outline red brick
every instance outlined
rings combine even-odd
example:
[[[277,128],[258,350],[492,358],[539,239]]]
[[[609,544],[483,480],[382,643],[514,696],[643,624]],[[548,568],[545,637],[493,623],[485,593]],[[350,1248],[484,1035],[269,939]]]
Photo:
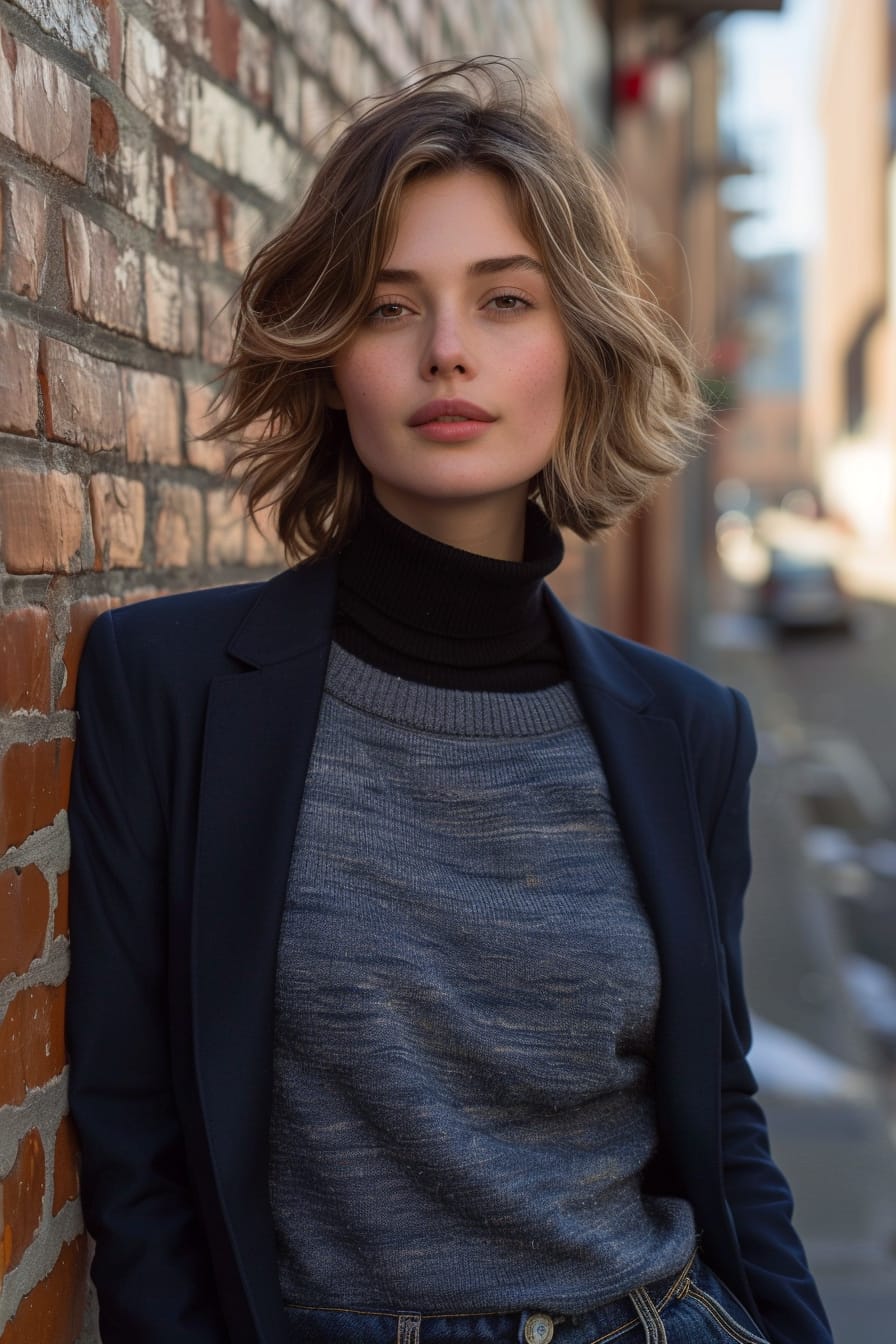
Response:
[[[296,25],[294,46],[301,61],[319,74],[326,74],[328,70],[330,48],[335,37],[339,34],[339,29],[334,35],[332,21],[332,13],[328,5],[317,3],[303,7],[300,21]]]
[[[64,342],[44,337],[41,350],[47,436],[92,451],[112,450],[123,447],[126,440],[124,415],[118,365],[92,356]]]
[[[11,1170],[0,1182],[0,1219],[3,1229],[2,1244],[0,1248],[0,1279],[19,1263],[25,1250],[33,1242],[40,1225],[45,1179],[45,1157],[43,1145],[39,1132],[34,1129],[25,1134],[20,1144]]]
[[[195,289],[189,289],[194,301],[194,312],[189,317],[185,309],[183,280],[179,267],[147,253],[145,260],[145,278],[147,309],[147,330],[150,344],[173,352],[194,353],[196,344]]]
[[[94,195],[109,202],[151,229],[156,228],[160,200],[158,154],[155,143],[141,134],[141,130],[123,122],[118,125],[118,144],[115,150],[93,156],[90,166],[88,184]]]
[[[300,103],[301,139],[303,146],[309,148],[318,156],[326,150],[326,133],[330,128],[337,110],[320,81],[310,76],[305,76],[302,80],[300,90]]]
[[[54,1152],[54,1178],[52,1211],[55,1216],[67,1202],[77,1197],[79,1185],[77,1163],[77,1142],[73,1124],[70,1115],[66,1114],[62,1119],[56,1133]]]
[[[167,155],[162,155],[163,227],[166,238],[194,251],[204,261],[214,265],[220,258],[219,237],[216,205],[218,192],[207,181],[189,168]]]
[[[181,461],[182,430],[180,404],[180,385],[175,379],[145,371],[132,369],[122,369],[122,382],[125,410],[127,459],[131,462],[147,461],[175,465]]]
[[[248,19],[243,17],[240,32],[237,71],[237,84],[242,93],[259,108],[265,111],[269,110],[272,102],[271,73],[273,54],[271,38]]]
[[[194,78],[152,32],[130,16],[127,22],[123,84],[125,93],[132,103],[160,128],[177,141],[185,143],[189,135],[189,119]]]
[[[275,116],[279,119],[288,135],[299,141],[301,129],[301,77],[299,64],[296,55],[287,44],[279,43],[274,46],[273,65],[273,108]]]
[[[264,217],[255,207],[222,193],[219,199],[218,214],[222,262],[231,270],[241,276],[259,244],[264,227]]]
[[[87,85],[73,78],[57,65],[3,30],[0,57],[0,133],[12,139],[22,150],[81,182],[85,181],[90,132],[90,92]]]
[[[120,142],[117,118],[110,104],[99,96],[94,96],[91,105],[91,143],[95,155],[102,157],[113,155],[118,151]]]
[[[187,457],[190,464],[212,473],[222,474],[236,451],[236,445],[223,437],[200,441],[195,436],[213,427],[214,417],[208,417],[213,395],[212,389],[202,384],[189,384],[186,388]]]
[[[37,370],[38,336],[34,329],[0,318],[0,429],[31,435],[36,433],[38,413],[38,387]]]
[[[61,1344],[75,1344],[81,1334],[84,1318],[88,1259],[87,1238],[82,1234],[65,1245],[54,1267],[23,1300],[15,1315],[4,1330],[3,1344]]]
[[[0,711],[13,712],[24,709],[48,714],[50,707],[50,671],[51,637],[49,615],[46,609],[34,606],[25,606],[0,615]]]
[[[199,348],[200,327],[199,322],[199,295],[197,283],[188,275],[183,275],[182,282],[181,340],[184,354],[195,354]]]
[[[203,560],[203,498],[197,488],[163,481],[159,488],[159,508],[154,531],[156,562],[160,567],[199,567]]]
[[[0,980],[12,973],[23,974],[34,960],[42,956],[49,917],[50,894],[46,878],[35,865],[31,864],[23,869],[8,869],[0,874]]]
[[[63,207],[63,218],[66,268],[74,311],[90,320],[130,335],[140,335],[142,326],[140,317],[141,275],[139,254],[133,247],[119,243],[112,233],[68,207]]]
[[[117,81],[120,73],[121,42],[120,23],[117,7],[113,0],[66,0],[65,4],[49,3],[45,0],[16,0],[18,7],[27,11],[35,22],[47,33],[59,39],[73,50],[87,57],[96,69]]]
[[[32,299],[39,297],[46,263],[46,240],[47,196],[22,179],[12,179],[8,185],[10,200],[10,214],[9,251],[10,257],[8,287],[14,292]]]
[[[80,552],[84,511],[84,500],[81,482],[77,476],[49,470],[39,473],[10,468],[0,472],[0,552],[7,570],[13,573],[76,573],[82,569]]]
[[[210,490],[206,497],[208,530],[207,543],[207,558],[209,565],[242,564],[245,555],[246,509],[244,498],[230,489]]]
[[[36,985],[20,991],[12,1000],[0,1025],[0,1105],[20,1105],[29,1091],[44,1085],[61,1073],[65,1064],[64,1022],[65,986]]]
[[[74,743],[72,739],[54,739],[35,743],[20,743],[10,746],[0,758],[0,781],[2,785],[3,808],[0,814],[0,855],[13,845],[18,846],[34,832],[50,825],[67,804]]]
[[[154,0],[153,9],[154,29],[181,47],[189,47],[206,61],[210,59],[209,43],[205,33],[204,12],[205,0]]]
[[[223,365],[229,359],[232,346],[232,329],[233,305],[230,301],[234,290],[216,282],[203,282],[200,287],[200,294],[203,332],[202,347],[203,358],[212,363]]]
[[[258,511],[254,520],[249,520],[246,536],[246,563],[251,566],[266,566],[283,565],[285,561],[285,553],[276,531],[276,521],[270,508]]]
[[[66,638],[63,655],[63,660],[66,676],[65,684],[58,698],[58,708],[67,710],[75,708],[75,698],[77,671],[87,634],[95,619],[116,603],[107,594],[99,597],[82,598],[74,602],[69,609],[69,632]]]
[[[205,0],[205,30],[212,65],[227,83],[235,83],[237,78],[238,58],[240,43],[240,16],[226,0]]]
[[[142,551],[145,527],[145,488],[143,483],[107,473],[98,473],[90,478],[89,493],[95,551],[94,568],[106,570],[114,568],[139,568],[142,563]]]
[[[69,932],[69,874],[67,872],[57,876],[57,903],[54,917],[53,934],[54,939],[61,936],[67,936]]]

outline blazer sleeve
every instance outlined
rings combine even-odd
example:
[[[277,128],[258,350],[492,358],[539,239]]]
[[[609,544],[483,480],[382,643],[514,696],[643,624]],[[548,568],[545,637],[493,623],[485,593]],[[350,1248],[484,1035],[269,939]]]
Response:
[[[740,942],[744,895],[751,871],[748,806],[750,774],[756,757],[756,739],[749,708],[741,692],[729,690],[733,699],[734,741],[731,767],[723,798],[708,844],[708,856],[717,900],[727,988],[722,1027],[723,1044],[721,1106],[723,1175],[726,1195],[733,1219],[745,1270],[763,1324],[774,1344],[832,1344],[832,1334],[792,1221],[793,1201],[788,1184],[771,1157],[765,1117],[755,1097],[757,1085],[746,1059],[752,1038],[743,982]]]
[[[171,1079],[166,976],[166,826],[163,808],[117,646],[113,615],[105,614],[92,626],[78,676],[79,721],[69,814],[72,850],[70,902],[71,960],[67,1013],[71,1109],[81,1145],[84,1220],[96,1243],[92,1272],[98,1294],[103,1344],[227,1344],[228,1336],[217,1300],[206,1243],[197,1216]]]

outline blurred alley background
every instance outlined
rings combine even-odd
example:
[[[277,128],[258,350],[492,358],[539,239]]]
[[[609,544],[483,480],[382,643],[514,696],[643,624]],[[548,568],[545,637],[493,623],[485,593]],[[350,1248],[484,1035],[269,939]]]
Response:
[[[645,514],[594,548],[572,540],[554,588],[584,618],[687,659],[748,694],[761,738],[753,801],[754,870],[743,942],[757,1037],[752,1054],[777,1158],[794,1184],[800,1229],[841,1344],[892,1344],[896,1304],[896,0],[290,0],[0,0],[0,1110],[0,1336],[5,1344],[97,1344],[67,1105],[62,1010],[67,962],[67,779],[74,733],[74,682],[86,629],[101,610],[163,592],[269,576],[284,565],[271,531],[252,528],[221,476],[235,445],[198,439],[228,345],[228,302],[253,251],[290,213],[350,106],[431,60],[488,52],[523,58],[557,87],[584,142],[619,186],[645,282],[695,346],[706,397],[705,450]]]

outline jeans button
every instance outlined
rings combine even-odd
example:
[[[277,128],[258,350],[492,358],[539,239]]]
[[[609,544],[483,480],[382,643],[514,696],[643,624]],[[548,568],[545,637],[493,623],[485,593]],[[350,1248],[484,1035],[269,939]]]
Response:
[[[536,1312],[529,1316],[524,1327],[524,1339],[527,1344],[551,1344],[554,1334],[554,1323],[551,1317],[544,1313]]]

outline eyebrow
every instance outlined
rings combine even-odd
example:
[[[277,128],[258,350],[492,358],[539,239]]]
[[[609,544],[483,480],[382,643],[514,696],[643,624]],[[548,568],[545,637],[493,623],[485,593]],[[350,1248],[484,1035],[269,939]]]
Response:
[[[544,274],[544,268],[536,259],[525,254],[517,254],[505,257],[483,259],[470,264],[466,272],[473,277],[498,273],[513,269],[522,269]],[[393,268],[383,268],[377,278],[377,283],[389,282],[396,283],[420,283],[421,277],[417,271]]]

